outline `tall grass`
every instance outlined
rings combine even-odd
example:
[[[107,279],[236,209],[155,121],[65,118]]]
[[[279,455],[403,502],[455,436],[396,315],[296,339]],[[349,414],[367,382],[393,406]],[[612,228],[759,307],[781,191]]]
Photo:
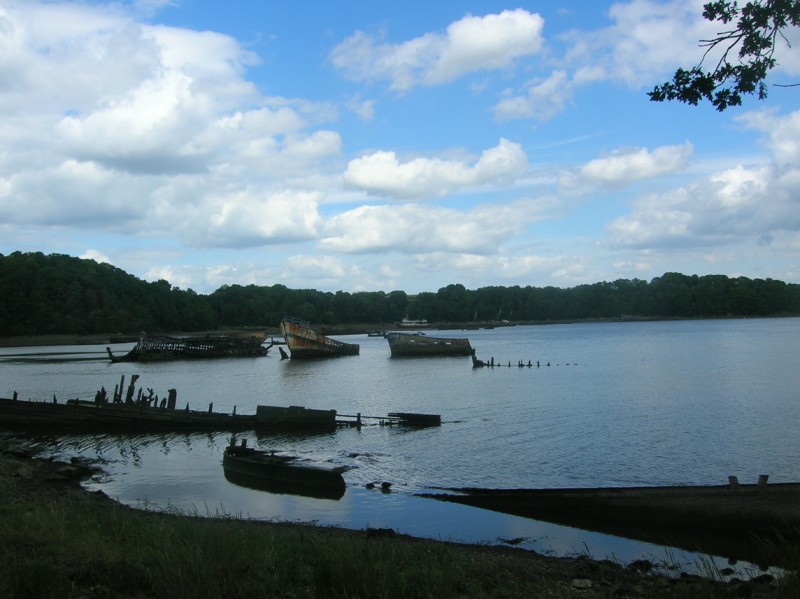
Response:
[[[135,511],[119,506],[98,508],[79,505],[11,505],[2,506],[0,522],[0,597],[132,596],[197,597],[422,597],[474,596],[517,593],[518,582],[508,579],[503,569],[459,558],[450,545],[427,542],[402,543],[392,538],[310,527],[258,524],[231,518],[211,519]]]

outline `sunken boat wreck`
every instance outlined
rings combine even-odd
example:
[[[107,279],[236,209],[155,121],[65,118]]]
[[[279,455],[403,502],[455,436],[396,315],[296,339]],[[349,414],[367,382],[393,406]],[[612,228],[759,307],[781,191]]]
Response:
[[[339,341],[328,337],[312,329],[309,322],[286,315],[280,323],[280,329],[283,334],[292,359],[299,359],[346,356],[351,355],[358,355],[360,351],[360,345]]]
[[[19,430],[46,430],[75,432],[84,431],[113,431],[136,432],[171,431],[237,431],[269,429],[283,430],[324,431],[336,430],[336,410],[318,410],[301,407],[257,406],[256,415],[246,415],[213,411],[213,403],[205,410],[175,407],[172,398],[166,406],[158,406],[136,403],[102,403],[73,399],[62,402],[30,401],[13,398],[0,398],[0,428]]]
[[[525,489],[488,489],[476,488],[442,489],[440,493],[421,493],[422,496],[603,533],[727,557],[761,563],[766,547],[800,539],[800,483],[767,483],[769,477],[761,474],[757,484],[740,484],[737,477],[731,476],[727,485]]]
[[[140,362],[185,359],[198,359],[266,356],[274,343],[264,346],[266,335],[258,334],[206,334],[208,335],[177,337],[169,336],[141,337],[133,348],[125,355],[115,356],[110,347],[106,348],[111,362]]]
[[[392,357],[429,356],[470,356],[474,354],[474,350],[471,346],[469,340],[465,338],[453,338],[435,337],[402,332],[388,332],[386,336]]]
[[[308,432],[331,432],[342,426],[362,427],[366,419],[374,419],[384,425],[397,425],[413,428],[441,425],[440,415],[397,412],[384,417],[356,415],[352,416],[338,415],[336,410],[308,408],[301,406],[280,406],[258,405],[254,415],[237,414],[235,405],[231,413],[215,412],[211,402],[206,410],[191,410],[188,403],[181,409],[177,404],[177,390],[169,389],[167,397],[161,399],[149,388],[146,394],[142,388],[136,389],[137,375],[132,375],[126,390],[124,374],[110,396],[103,387],[95,395],[93,400],[72,399],[59,403],[54,396],[52,401],[20,400],[16,391],[11,398],[0,398],[0,429],[20,430],[148,432],[157,431],[201,431],[290,430]]]
[[[237,485],[278,494],[290,494],[317,498],[338,500],[344,495],[346,487],[341,468],[329,469],[307,463],[293,456],[281,455],[271,451],[263,451],[248,447],[245,438],[237,445],[233,437],[230,444],[225,450],[223,456],[223,466],[225,479]]]
[[[167,397],[159,399],[152,389],[135,388],[140,375],[133,374],[126,389],[124,374],[111,395],[102,387],[92,400],[70,399],[60,404],[54,396],[52,401],[31,401],[18,399],[17,392],[10,398],[0,398],[0,427],[19,430],[37,429],[79,431],[90,430],[138,432],[163,431],[200,431],[223,430],[237,431],[263,429],[336,430],[336,410],[311,409],[302,407],[257,406],[255,415],[237,414],[235,405],[231,413],[215,412],[211,402],[206,410],[191,410],[188,403],[182,409],[177,406],[177,390],[169,389]]]

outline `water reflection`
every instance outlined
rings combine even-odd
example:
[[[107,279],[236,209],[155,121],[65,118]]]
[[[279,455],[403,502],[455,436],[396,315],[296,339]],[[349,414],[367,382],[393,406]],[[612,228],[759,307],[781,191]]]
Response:
[[[54,352],[43,353],[31,354],[27,353],[21,354],[7,354],[0,356],[0,363],[35,364],[51,364],[69,362],[96,362],[102,359],[94,352],[86,352],[78,353],[72,352],[68,353]]]
[[[344,486],[338,487],[333,487],[326,485],[315,485],[309,482],[296,482],[267,477],[250,476],[223,468],[225,479],[233,484],[250,489],[276,494],[300,496],[319,499],[338,500],[344,496],[345,490]]]

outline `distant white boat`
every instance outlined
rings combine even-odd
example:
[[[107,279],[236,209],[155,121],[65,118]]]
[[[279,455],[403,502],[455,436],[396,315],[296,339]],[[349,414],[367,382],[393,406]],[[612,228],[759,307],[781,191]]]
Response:
[[[430,325],[426,319],[413,319],[403,318],[400,322],[396,323],[398,327],[405,328],[426,328],[430,326]]]

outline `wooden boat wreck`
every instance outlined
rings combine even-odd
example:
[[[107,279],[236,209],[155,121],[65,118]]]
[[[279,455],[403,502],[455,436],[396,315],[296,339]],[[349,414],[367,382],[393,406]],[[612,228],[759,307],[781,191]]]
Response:
[[[360,348],[358,344],[348,343],[332,339],[312,329],[307,321],[302,320],[287,316],[280,322],[280,329],[283,334],[292,359],[297,359],[359,355]]]
[[[767,476],[762,476],[758,484],[739,484],[735,477],[730,477],[729,485],[693,486],[620,487],[570,489],[445,489],[443,493],[427,493],[422,496],[629,538],[760,563],[768,546],[791,542],[796,543],[800,538],[800,483],[767,483]]]
[[[151,389],[135,388],[140,375],[133,374],[126,389],[124,374],[110,395],[103,386],[92,400],[70,399],[60,404],[54,395],[52,401],[19,400],[15,391],[12,398],[0,398],[0,428],[21,431],[40,429],[74,432],[89,431],[115,431],[138,432],[162,431],[259,430],[301,431],[309,433],[331,432],[342,426],[364,426],[364,420],[372,419],[383,425],[395,425],[417,428],[441,425],[441,415],[404,412],[394,412],[386,416],[338,415],[336,410],[308,408],[301,406],[280,406],[258,405],[254,415],[237,414],[235,405],[231,414],[213,411],[213,402],[204,410],[190,410],[188,402],[183,409],[177,407],[177,390],[169,389],[167,397],[160,399]]]
[[[435,414],[400,412],[389,412],[388,417],[399,425],[411,428],[423,428],[441,426],[441,415]]]
[[[126,354],[121,356],[115,356],[109,346],[106,349],[111,362],[136,362],[187,359],[198,359],[266,356],[274,343],[264,346],[266,335],[248,334],[207,334],[209,335],[178,337],[167,336],[155,337],[141,337],[134,347]]]
[[[257,424],[263,428],[288,429],[315,430],[335,430],[337,423],[336,419],[337,411],[332,409],[328,410],[306,408],[299,406],[280,407],[259,405],[256,409]]]
[[[472,356],[474,352],[467,338],[446,338],[412,334],[401,332],[389,332],[386,336],[392,357],[421,356]]]
[[[231,414],[213,411],[213,402],[204,410],[190,410],[188,402],[184,408],[177,407],[177,390],[170,389],[167,396],[161,399],[149,388],[146,394],[143,388],[135,388],[140,375],[133,374],[126,389],[124,374],[111,395],[102,387],[92,400],[70,399],[60,404],[54,396],[52,401],[19,400],[15,391],[12,398],[0,398],[0,428],[20,430],[37,429],[66,430],[72,432],[85,430],[122,431],[178,431],[227,430],[235,431],[261,429],[320,431],[331,431],[337,429],[336,410],[309,409],[299,406],[284,407],[259,405],[253,415],[237,414],[235,405]]]
[[[243,415],[214,412],[211,405],[208,410],[194,410],[163,406],[131,403],[102,403],[73,399],[64,403],[20,400],[16,399],[0,398],[0,427],[17,430],[46,429],[72,432],[89,431],[115,431],[136,432],[171,431],[251,430],[259,427],[256,415]]]
[[[281,455],[248,447],[245,439],[238,446],[232,438],[231,443],[225,450],[223,456],[223,466],[226,479],[235,484],[274,493],[299,495],[311,497],[338,500],[344,495],[346,488],[341,469],[328,469],[305,463],[295,457]]]
[[[213,411],[213,404],[206,410],[191,410],[187,404],[185,408],[177,408],[172,400],[165,406],[140,401],[132,402],[101,402],[71,399],[63,403],[44,401],[30,401],[11,398],[0,398],[0,428],[19,430],[40,429],[74,431],[114,431],[147,432],[153,431],[274,430],[333,431],[337,427],[336,410],[319,410],[300,407],[256,406],[256,414],[246,415]]]

